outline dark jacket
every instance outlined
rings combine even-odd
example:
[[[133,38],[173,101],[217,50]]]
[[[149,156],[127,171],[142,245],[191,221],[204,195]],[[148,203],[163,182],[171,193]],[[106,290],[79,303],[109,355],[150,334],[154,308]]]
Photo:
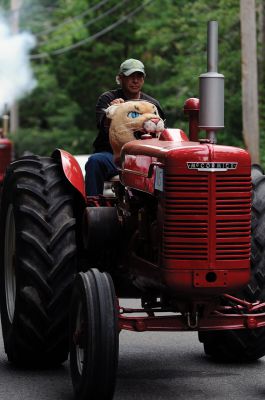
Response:
[[[113,90],[103,93],[99,98],[96,107],[96,117],[97,127],[99,132],[94,142],[94,153],[106,151],[113,153],[109,140],[109,125],[106,118],[105,111],[103,110],[107,109],[110,104],[114,99],[121,98],[125,100],[129,100],[123,93],[122,89]],[[158,101],[150,96],[146,94],[141,92],[140,95],[140,100],[144,100],[148,101],[156,106],[158,110],[160,116],[164,121],[165,116]]]

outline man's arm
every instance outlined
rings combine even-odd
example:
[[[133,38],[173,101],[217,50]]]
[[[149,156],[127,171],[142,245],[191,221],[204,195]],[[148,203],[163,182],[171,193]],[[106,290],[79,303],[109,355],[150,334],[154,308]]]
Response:
[[[105,114],[105,108],[106,110],[115,97],[112,92],[105,92],[100,96],[96,105],[96,120],[97,126],[99,129],[103,126],[105,119],[106,121]]]
[[[124,101],[120,98],[117,98],[117,93],[115,92],[109,91],[102,94],[99,98],[96,105],[96,122],[98,130],[98,135],[94,142],[94,148],[96,152],[101,151],[112,151],[109,141],[109,129],[110,121],[106,117],[105,110],[112,104]]]

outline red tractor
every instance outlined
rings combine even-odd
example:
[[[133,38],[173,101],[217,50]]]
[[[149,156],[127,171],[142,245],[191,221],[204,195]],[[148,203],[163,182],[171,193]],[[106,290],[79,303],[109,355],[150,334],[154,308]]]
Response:
[[[0,217],[0,286],[1,318],[5,350],[9,360],[19,365],[53,365],[66,361],[70,345],[70,368],[76,399],[111,399],[113,395],[118,361],[118,333],[124,329],[134,331],[197,331],[206,354],[217,360],[241,362],[255,360],[265,355],[265,261],[264,257],[265,235],[265,178],[260,166],[251,166],[250,156],[245,150],[216,144],[216,131],[223,127],[223,75],[217,73],[217,23],[212,21],[208,29],[208,72],[200,76],[200,108],[198,99],[189,99],[185,104],[185,111],[190,116],[190,139],[179,129],[167,129],[157,138],[146,137],[124,144],[121,155],[119,180],[113,183],[114,197],[86,198],[82,173],[74,157],[62,150],[55,151],[51,157],[27,156],[12,163],[8,170],[4,181]],[[119,305],[119,298],[141,298],[141,309],[125,308]],[[207,139],[198,138],[198,129],[207,131]],[[68,324],[70,317],[70,343]]]
[[[13,146],[11,141],[7,138],[8,128],[8,123],[9,117],[7,113],[5,113],[2,118],[3,122],[3,126],[0,130],[0,188],[2,185],[6,168],[8,167],[12,160],[13,152]]]

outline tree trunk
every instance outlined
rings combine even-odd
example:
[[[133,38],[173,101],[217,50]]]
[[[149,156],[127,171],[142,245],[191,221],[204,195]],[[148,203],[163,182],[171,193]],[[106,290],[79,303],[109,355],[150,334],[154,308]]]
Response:
[[[259,135],[258,102],[257,68],[257,56],[256,33],[256,19],[255,0],[240,0],[241,37],[242,59],[242,101],[243,123],[243,135],[246,146],[252,158],[252,163],[259,163]]]

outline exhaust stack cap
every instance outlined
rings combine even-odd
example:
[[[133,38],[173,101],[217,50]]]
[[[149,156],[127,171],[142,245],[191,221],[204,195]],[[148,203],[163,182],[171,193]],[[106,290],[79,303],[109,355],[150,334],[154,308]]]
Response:
[[[207,73],[201,74],[199,78],[199,96],[200,100],[199,123],[199,128],[204,129],[207,131],[216,131],[224,128],[224,76],[218,73],[218,25],[217,21],[208,21],[207,48]]]

